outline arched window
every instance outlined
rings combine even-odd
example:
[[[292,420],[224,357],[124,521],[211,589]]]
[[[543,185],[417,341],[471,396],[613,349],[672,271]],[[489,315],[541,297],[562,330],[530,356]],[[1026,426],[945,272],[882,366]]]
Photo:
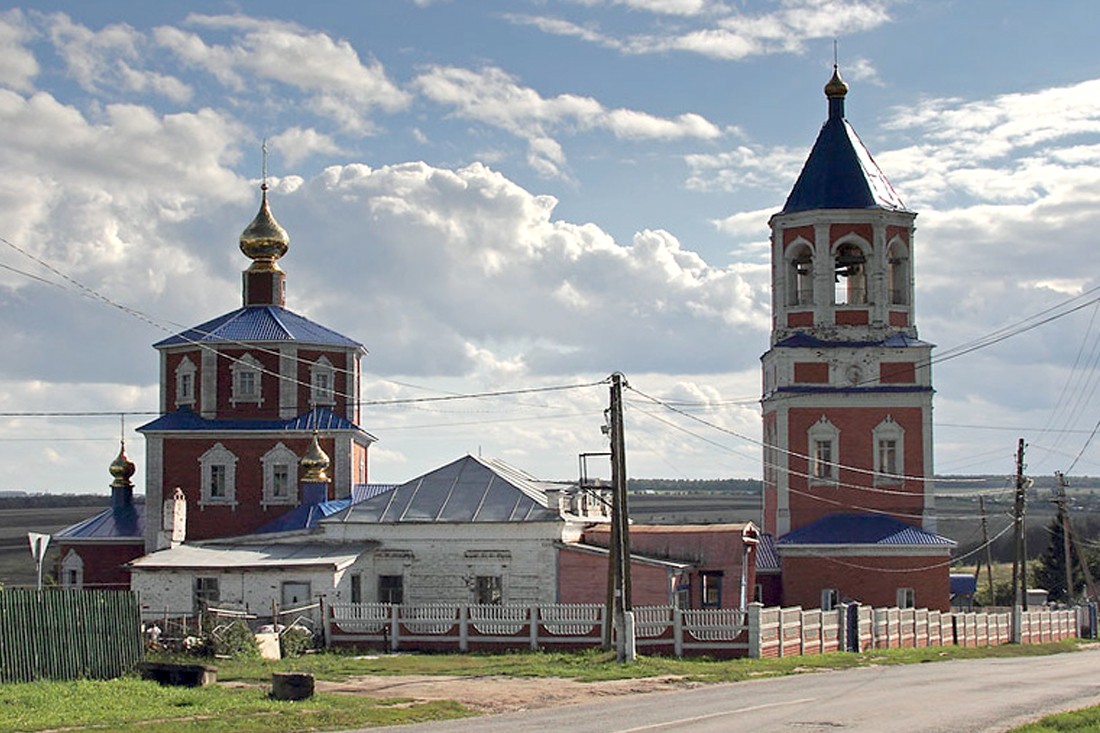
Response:
[[[280,442],[262,457],[264,481],[263,492],[263,505],[297,504],[298,499],[298,465],[299,459],[296,454]]]
[[[874,428],[873,433],[875,480],[876,485],[887,484],[900,484],[904,482],[904,429],[890,417],[888,416]]]
[[[838,472],[839,430],[823,415],[808,431],[809,483],[836,483],[838,479]]]
[[[183,405],[193,405],[195,402],[195,377],[197,369],[194,364],[186,355],[180,362],[175,371],[176,381],[176,403],[177,407]]]
[[[895,305],[907,305],[909,301],[909,261],[907,249],[900,240],[895,240],[890,245],[887,252],[889,303]]]
[[[834,300],[835,304],[854,305],[867,304],[867,289],[866,256],[863,250],[855,243],[848,242],[842,244],[837,248],[834,261],[834,277],[835,283]]]
[[[200,506],[211,505],[236,505],[235,494],[235,481],[237,457],[219,442],[209,449],[200,457],[201,477],[202,482]]]
[[[249,354],[244,354],[231,365],[232,379],[232,397],[231,402],[234,406],[238,403],[253,403],[262,404],[262,376],[263,366],[257,359]]]
[[[311,370],[311,404],[315,406],[320,405],[330,406],[335,404],[335,370],[331,361],[326,356],[321,356],[315,363]]]
[[[788,253],[788,264],[787,285],[788,293],[787,304],[791,306],[812,305],[814,300],[813,293],[813,253],[808,244],[800,243],[791,247]]]

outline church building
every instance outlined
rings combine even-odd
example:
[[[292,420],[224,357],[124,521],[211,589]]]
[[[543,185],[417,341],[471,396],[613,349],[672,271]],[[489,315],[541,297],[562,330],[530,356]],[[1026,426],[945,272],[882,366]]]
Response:
[[[240,249],[253,263],[243,272],[243,307],[154,344],[160,355],[160,417],[138,429],[146,439],[146,503],[155,512],[181,487],[186,498],[186,538],[196,540],[248,534],[300,505],[300,463],[317,431],[324,453],[332,457],[332,478],[327,499],[350,499],[354,486],[368,483],[368,449],[375,438],[360,428],[359,381],[363,345],[286,309],[286,277],[277,261],[288,251],[289,237],[270,212],[265,182],[260,212],[240,236]],[[145,550],[158,550],[159,521],[145,525]]]
[[[881,606],[947,608],[951,540],[936,534],[933,477],[931,344],[919,340],[915,323],[913,262],[915,212],[908,210],[844,116],[847,86],[836,69],[825,88],[829,115],[782,210],[771,217],[773,323],[769,350],[763,355],[764,529],[774,540],[776,568],[767,568],[780,585],[765,602],[826,608],[848,599]]]

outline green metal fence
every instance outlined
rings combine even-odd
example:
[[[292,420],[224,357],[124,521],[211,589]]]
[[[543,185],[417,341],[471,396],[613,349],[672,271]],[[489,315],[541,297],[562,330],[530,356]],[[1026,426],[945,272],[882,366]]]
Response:
[[[18,590],[0,590],[0,682],[23,682],[41,679],[62,680],[83,678],[106,679],[117,677],[133,669],[143,658],[140,611],[136,594],[128,591],[92,590]]]

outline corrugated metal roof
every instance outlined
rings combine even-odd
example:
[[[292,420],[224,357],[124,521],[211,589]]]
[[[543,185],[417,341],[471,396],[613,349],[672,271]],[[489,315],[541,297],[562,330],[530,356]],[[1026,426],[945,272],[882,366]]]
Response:
[[[289,431],[308,432],[313,430],[328,431],[356,431],[375,441],[375,438],[350,421],[338,415],[328,408],[316,408],[289,420],[275,419],[227,419],[211,420],[203,418],[191,409],[185,406],[164,415],[138,428],[138,432],[213,431],[221,432],[226,431]]]
[[[247,306],[223,315],[154,344],[155,349],[192,343],[296,341],[309,344],[350,347],[365,350],[363,345],[330,329],[279,306],[266,305],[262,306]]]
[[[378,523],[423,522],[500,522],[550,521],[559,519],[558,513],[548,508],[545,490],[556,485],[549,482],[541,482],[521,471],[498,460],[467,456],[403,484],[394,489],[354,505],[339,516],[340,521]]]
[[[53,534],[54,539],[59,541],[72,540],[143,540],[145,523],[145,504],[136,504],[116,510],[109,508],[89,518],[65,528]]]
[[[895,518],[877,514],[833,514],[785,534],[776,541],[778,546],[848,544],[951,546],[955,544],[952,540],[905,523]]]
[[[905,211],[905,205],[854,130],[841,113],[831,115],[824,124],[808,158],[784,206],[782,213],[822,209],[866,209],[870,208]]]
[[[776,546],[776,541],[773,535],[766,533],[762,533],[757,548],[757,553],[755,559],[755,567],[757,572],[776,572],[780,571],[780,562]]]
[[[377,545],[373,542],[361,542],[354,545],[344,544],[335,545],[275,543],[267,544],[183,544],[178,547],[149,554],[130,562],[131,567],[139,570],[224,569],[278,569],[294,567],[324,566],[341,569],[353,564],[362,553]]]

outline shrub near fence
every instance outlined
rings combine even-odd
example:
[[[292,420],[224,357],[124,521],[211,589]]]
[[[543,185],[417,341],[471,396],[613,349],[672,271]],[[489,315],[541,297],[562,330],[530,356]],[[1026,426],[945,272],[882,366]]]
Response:
[[[636,648],[642,653],[682,656],[704,655],[718,658],[795,656],[853,650],[948,646],[983,646],[1010,642],[1012,621],[1010,613],[946,613],[924,609],[875,608],[843,605],[832,611],[772,608],[751,603],[747,611],[724,609],[681,610],[670,606],[635,607]],[[600,646],[607,621],[603,605],[544,605],[522,606],[341,604],[330,607],[329,638],[332,644],[407,650],[492,651],[510,649],[576,649]],[[1040,609],[1022,613],[1022,643],[1037,643],[1075,638],[1082,627],[1077,609]]]
[[[120,676],[133,669],[143,658],[140,612],[136,594],[126,591],[92,590],[74,591],[64,590],[1,590],[0,595],[0,682],[22,682],[40,679],[63,680],[83,678],[106,679]]]

